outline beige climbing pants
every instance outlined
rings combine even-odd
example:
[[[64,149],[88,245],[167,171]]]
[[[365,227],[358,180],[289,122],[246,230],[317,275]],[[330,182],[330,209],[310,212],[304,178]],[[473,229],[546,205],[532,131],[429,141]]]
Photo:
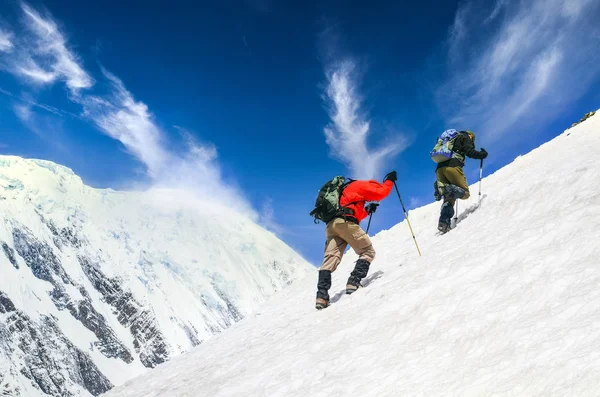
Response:
[[[326,229],[326,243],[324,257],[320,270],[324,270],[335,271],[340,262],[345,251],[349,244],[359,257],[366,260],[370,263],[375,259],[375,251],[368,235],[358,224],[351,222],[347,222],[343,219],[337,218],[328,223]]]

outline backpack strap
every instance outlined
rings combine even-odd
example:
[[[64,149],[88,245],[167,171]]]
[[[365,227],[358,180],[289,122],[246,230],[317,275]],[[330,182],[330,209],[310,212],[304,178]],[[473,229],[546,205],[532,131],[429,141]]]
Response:
[[[362,201],[354,201],[356,202],[351,202],[346,205],[347,206],[342,206],[340,202],[340,208],[341,208],[343,212],[342,217],[347,223],[348,221],[348,217],[352,217],[352,221],[353,219],[358,225],[358,221],[354,216],[354,211],[346,207],[348,206],[360,203]],[[343,185],[341,194],[340,195],[340,201],[341,199],[343,194],[343,190],[349,185],[353,182],[357,181],[348,177],[348,182]]]
[[[459,134],[453,139],[457,139],[459,136],[464,135],[462,136],[466,135],[468,136],[468,135],[467,131],[458,131]],[[450,152],[455,153],[455,149],[454,151],[455,146],[453,144],[452,151]],[[464,153],[457,152],[457,153],[465,155],[464,154]]]

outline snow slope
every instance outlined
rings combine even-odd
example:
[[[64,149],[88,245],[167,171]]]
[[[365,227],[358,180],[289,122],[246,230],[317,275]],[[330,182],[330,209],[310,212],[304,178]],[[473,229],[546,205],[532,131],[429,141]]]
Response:
[[[141,192],[120,192],[87,187],[71,170],[46,161],[0,156],[0,318],[0,395],[43,396],[97,395],[195,346],[256,310],[272,294],[315,269],[281,241],[246,217],[214,204],[199,203],[179,192],[160,190]]]
[[[419,258],[405,221],[373,238],[378,255],[363,288],[351,296],[343,295],[345,281],[356,257],[349,254],[334,276],[333,305],[322,312],[314,309],[316,274],[274,296],[260,312],[190,352],[106,394],[106,397],[191,396],[231,397],[244,396],[328,397],[342,396],[600,396],[600,202],[598,148],[600,144],[600,116],[592,117],[483,180],[484,200],[477,211],[477,185],[472,185],[473,197],[461,205],[463,214],[457,228],[445,236],[436,236],[439,202],[414,210],[409,215],[424,256]],[[381,204],[398,207],[398,218],[402,213],[394,195]]]

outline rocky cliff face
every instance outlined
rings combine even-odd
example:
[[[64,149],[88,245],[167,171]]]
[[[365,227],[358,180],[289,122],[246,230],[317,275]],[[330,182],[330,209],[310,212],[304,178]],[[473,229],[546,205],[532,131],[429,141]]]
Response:
[[[270,295],[308,273],[312,268],[281,241],[243,216],[225,209],[183,200],[177,192],[165,191],[127,193],[88,188],[69,170],[49,162],[0,156],[0,325],[0,396],[95,396],[193,347],[251,313]]]
[[[112,383],[101,373],[88,354],[74,346],[62,332],[55,318],[41,315],[39,321],[34,321],[15,306],[5,293],[0,292],[0,314],[4,314],[3,320],[0,324],[0,337],[2,348],[10,357],[12,361],[21,362],[21,365],[11,365],[11,369],[8,373],[0,372],[0,395],[5,396],[30,395],[26,393],[21,394],[21,387],[16,379],[23,378],[31,382],[31,385],[42,393],[54,396],[76,396],[81,388],[85,389],[88,393],[97,396],[107,391],[112,387]]]

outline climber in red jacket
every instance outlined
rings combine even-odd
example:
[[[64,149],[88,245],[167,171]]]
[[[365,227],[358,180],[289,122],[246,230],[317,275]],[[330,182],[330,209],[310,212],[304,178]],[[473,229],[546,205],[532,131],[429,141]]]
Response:
[[[347,282],[346,293],[351,294],[359,288],[361,279],[366,277],[371,263],[375,257],[375,252],[370,239],[366,232],[358,224],[369,215],[365,208],[365,201],[380,201],[388,196],[397,178],[396,171],[391,171],[384,179],[383,185],[374,180],[366,181],[357,180],[349,183],[344,189],[340,197],[340,206],[345,209],[345,215],[341,215],[328,222],[326,229],[326,244],[323,263],[320,268],[317,289],[316,309],[323,309],[329,305],[329,296],[328,291],[331,286],[331,273],[336,270],[348,245],[360,256]]]

